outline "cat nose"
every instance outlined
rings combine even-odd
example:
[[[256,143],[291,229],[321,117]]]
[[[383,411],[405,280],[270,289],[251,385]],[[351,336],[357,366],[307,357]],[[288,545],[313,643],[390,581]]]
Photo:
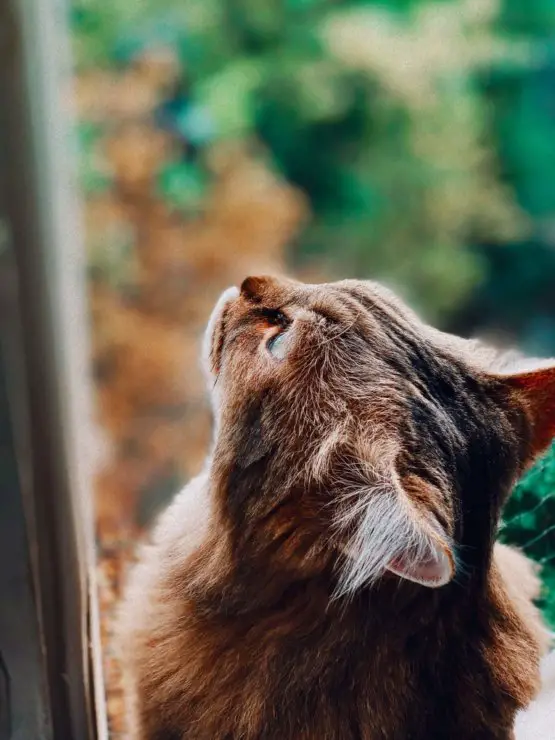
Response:
[[[241,295],[248,300],[252,302],[258,303],[262,301],[264,297],[268,295],[272,291],[278,288],[278,281],[275,277],[266,275],[260,276],[250,276],[243,280],[240,289]]]

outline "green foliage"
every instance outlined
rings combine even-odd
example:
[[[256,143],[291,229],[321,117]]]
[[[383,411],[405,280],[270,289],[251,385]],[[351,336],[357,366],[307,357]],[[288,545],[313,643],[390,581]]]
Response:
[[[541,603],[545,614],[551,625],[555,628],[555,443],[537,465],[533,467],[516,487],[506,507],[500,537],[503,541],[520,546],[528,555],[541,564],[544,586]]]
[[[158,181],[158,190],[166,201],[177,209],[183,210],[189,213],[200,210],[201,204],[206,194],[206,184],[204,174],[199,168],[188,163],[178,162],[170,162],[160,171]]]
[[[90,194],[103,192],[109,188],[111,183],[111,178],[108,170],[100,155],[98,144],[102,136],[102,132],[99,127],[86,122],[81,122],[77,129],[77,139],[80,152],[78,173],[81,187],[85,194]]]
[[[432,319],[444,322],[481,280],[484,266],[479,255],[465,247],[469,235],[492,240],[514,238],[522,231],[523,221],[509,191],[500,183],[488,131],[487,101],[477,83],[477,71],[510,56],[514,48],[496,33],[489,0],[480,0],[479,13],[472,1],[448,2],[330,3],[326,0],[262,3],[252,0],[187,0],[139,5],[134,1],[78,0],[74,7],[75,45],[79,66],[119,64],[154,46],[173,46],[184,64],[184,93],[172,103],[172,124],[186,139],[193,120],[204,147],[214,140],[255,136],[265,144],[281,172],[309,196],[314,216],[292,256],[298,261],[315,260],[352,275],[374,275],[395,284]],[[180,192],[190,191],[190,171],[175,171],[162,175],[173,203],[177,178]]]

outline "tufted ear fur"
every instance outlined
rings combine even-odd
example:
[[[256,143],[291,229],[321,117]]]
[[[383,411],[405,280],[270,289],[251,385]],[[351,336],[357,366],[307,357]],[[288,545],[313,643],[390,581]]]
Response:
[[[555,436],[555,365],[502,377],[504,382],[509,385],[524,404],[530,415],[533,431],[532,450],[534,455],[540,454],[547,448]]]
[[[341,593],[353,592],[365,583],[371,582],[384,575],[388,571],[402,578],[430,588],[440,587],[451,581],[455,574],[455,558],[450,537],[433,512],[439,511],[444,498],[434,486],[417,476],[410,476],[402,482],[394,472],[389,482],[369,490],[365,500],[363,512],[358,511],[359,522],[347,549],[348,556],[340,587]],[[353,512],[349,512],[347,518],[358,516]]]
[[[449,537],[434,514],[441,506],[443,497],[436,487],[415,475],[411,475],[396,481],[398,504],[412,529],[412,535],[391,559],[387,565],[387,570],[403,578],[431,588],[443,586],[453,578],[455,571],[453,550]]]

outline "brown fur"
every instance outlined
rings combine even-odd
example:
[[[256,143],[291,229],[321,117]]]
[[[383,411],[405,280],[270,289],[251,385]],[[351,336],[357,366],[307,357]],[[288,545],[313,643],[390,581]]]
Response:
[[[516,711],[530,703],[539,686],[539,658],[545,646],[544,630],[533,602],[539,583],[528,561],[514,550],[493,544],[501,508],[516,478],[545,443],[555,419],[540,422],[532,399],[538,385],[545,393],[539,370],[528,385],[496,370],[488,353],[477,352],[470,344],[426,327],[389,292],[374,284],[350,281],[314,287],[274,278],[248,278],[239,296],[230,295],[216,311],[208,336],[208,363],[212,376],[216,422],[215,444],[202,475],[190,484],[163,515],[132,574],[123,616],[125,660],[138,740],[509,740]],[[391,572],[394,563],[409,573],[420,561],[442,563],[447,585],[430,589]],[[268,351],[268,339],[285,329],[286,357],[277,361]]]

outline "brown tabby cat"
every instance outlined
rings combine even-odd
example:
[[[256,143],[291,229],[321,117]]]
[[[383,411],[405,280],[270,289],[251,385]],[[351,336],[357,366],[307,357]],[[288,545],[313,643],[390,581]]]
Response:
[[[555,435],[555,367],[511,375],[496,367],[494,354],[426,326],[387,290],[373,283],[352,281],[315,285],[268,277],[249,277],[240,288],[226,291],[215,309],[207,331],[206,360],[211,379],[216,430],[214,446],[203,473],[183,491],[162,518],[132,575],[124,618],[129,691],[134,703],[135,738],[146,740],[502,740],[512,739],[515,713],[530,702],[537,690],[544,632],[532,601],[538,586],[531,567],[521,554],[494,544],[501,508],[519,474]]]

